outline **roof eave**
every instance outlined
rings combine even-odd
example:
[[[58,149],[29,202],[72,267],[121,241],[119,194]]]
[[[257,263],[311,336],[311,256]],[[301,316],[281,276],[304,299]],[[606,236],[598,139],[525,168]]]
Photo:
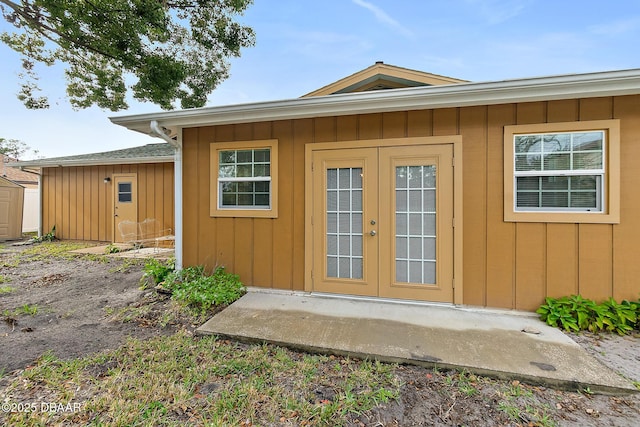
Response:
[[[47,159],[9,163],[6,166],[17,168],[32,167],[63,167],[86,166],[115,165],[113,164],[137,164],[160,163],[174,162],[174,156],[156,156],[154,157],[122,158],[104,159],[86,159],[64,160],[47,160]]]
[[[342,94],[287,100],[193,109],[126,116],[110,117],[113,123],[144,133],[149,133],[149,121],[156,120],[161,126],[172,129],[202,126],[333,116],[412,110],[503,104],[552,100],[640,94],[640,69],[522,79],[478,83],[461,83],[449,85],[410,88],[382,91]]]

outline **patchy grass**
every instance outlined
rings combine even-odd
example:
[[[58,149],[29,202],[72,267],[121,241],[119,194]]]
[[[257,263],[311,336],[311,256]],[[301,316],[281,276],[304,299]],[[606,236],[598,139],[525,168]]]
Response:
[[[7,413],[5,422],[11,425],[60,425],[64,424],[123,425],[258,425],[285,423],[291,425],[346,425],[350,415],[361,413],[398,396],[399,386],[393,374],[394,365],[330,356],[300,354],[279,347],[266,345],[248,345],[219,340],[214,337],[194,338],[182,331],[174,335],[144,341],[132,340],[117,350],[78,360],[60,361],[48,353],[8,386],[2,398],[3,402],[24,402],[29,390],[37,389],[39,400],[64,404],[79,403],[82,410],[66,412]],[[308,373],[311,368],[319,375],[310,380]]]
[[[35,244],[23,250],[4,257],[0,262],[0,267],[11,268],[15,268],[21,263],[25,262],[42,261],[46,262],[53,258],[64,259],[71,259],[77,255],[70,253],[70,251],[91,246],[82,242],[55,241],[53,242],[44,242]]]
[[[18,307],[13,310],[9,310],[5,309],[3,312],[3,316],[8,317],[13,317],[21,315],[28,315],[35,316],[39,311],[38,305],[25,304],[19,307]]]
[[[17,289],[16,288],[9,286],[0,286],[0,295],[4,294],[8,294],[13,292]],[[1,275],[0,277],[2,277]],[[0,283],[2,283],[1,281]]]

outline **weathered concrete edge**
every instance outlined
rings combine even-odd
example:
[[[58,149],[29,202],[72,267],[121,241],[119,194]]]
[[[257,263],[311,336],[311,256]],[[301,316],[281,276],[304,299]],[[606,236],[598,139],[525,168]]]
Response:
[[[266,343],[307,352],[328,355],[332,354],[362,359],[374,359],[382,362],[404,364],[408,364],[430,368],[439,368],[461,370],[465,370],[472,373],[502,380],[520,380],[532,385],[548,386],[557,389],[569,391],[579,391],[588,390],[594,393],[617,396],[634,394],[640,392],[629,382],[628,388],[619,387],[573,380],[564,380],[542,376],[536,376],[456,364],[436,362],[413,358],[408,358],[339,349],[333,349],[298,343],[267,339],[245,335],[233,334],[227,334],[198,328],[194,333],[199,336],[215,336],[225,339],[231,339],[247,343]]]

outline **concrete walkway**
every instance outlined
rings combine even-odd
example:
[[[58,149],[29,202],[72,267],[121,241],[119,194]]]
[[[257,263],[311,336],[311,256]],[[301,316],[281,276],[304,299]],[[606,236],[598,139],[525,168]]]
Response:
[[[562,332],[545,324],[531,313],[460,308],[456,307],[344,298],[296,293],[260,291],[254,289],[200,327],[196,333],[218,335],[246,341],[268,342],[288,347],[316,352],[340,354],[363,358],[370,357],[384,361],[463,369],[479,374],[508,379],[515,379],[567,389],[588,388],[595,392],[614,394],[634,392],[634,386],[618,374],[598,361]]]

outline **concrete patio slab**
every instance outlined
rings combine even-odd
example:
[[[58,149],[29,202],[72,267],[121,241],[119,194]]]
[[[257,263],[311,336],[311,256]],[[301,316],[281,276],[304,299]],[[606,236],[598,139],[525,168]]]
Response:
[[[630,393],[637,391],[630,382],[594,358],[562,332],[543,323],[532,313],[464,308],[369,299],[347,298],[301,293],[265,291],[252,289],[246,295],[212,318],[197,330],[197,334],[212,334],[247,341],[265,342],[315,352],[340,354],[363,358],[373,358],[384,361],[463,369],[479,374],[508,379],[515,379],[567,389],[589,388],[593,392],[612,394]]]

